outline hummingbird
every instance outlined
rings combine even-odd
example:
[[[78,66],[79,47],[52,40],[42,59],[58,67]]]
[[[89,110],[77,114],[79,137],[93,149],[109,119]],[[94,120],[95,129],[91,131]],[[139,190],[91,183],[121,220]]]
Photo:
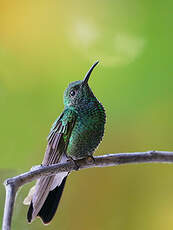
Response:
[[[106,118],[104,107],[95,96],[88,84],[89,79],[94,68],[99,63],[98,61],[94,63],[85,76],[84,79],[70,83],[64,93],[64,110],[58,118],[54,122],[47,138],[48,143],[47,146],[42,164],[44,166],[66,162],[69,158],[74,161],[83,158],[92,157],[95,150],[103,138]],[[30,224],[36,217],[40,217],[44,225],[50,223],[56,212],[69,172],[63,172],[56,175],[46,176],[41,176],[37,181],[31,199],[27,215],[27,219]]]

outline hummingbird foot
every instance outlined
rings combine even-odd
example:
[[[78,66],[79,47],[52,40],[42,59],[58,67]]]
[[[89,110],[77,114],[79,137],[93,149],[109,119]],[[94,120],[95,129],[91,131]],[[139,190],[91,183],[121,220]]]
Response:
[[[95,158],[91,155],[90,154],[87,158],[87,162],[90,164],[94,164],[95,162]]]
[[[79,170],[80,167],[79,166],[77,163],[78,162],[71,157],[69,157],[68,161],[74,162],[72,163],[75,165],[75,169],[76,171]]]

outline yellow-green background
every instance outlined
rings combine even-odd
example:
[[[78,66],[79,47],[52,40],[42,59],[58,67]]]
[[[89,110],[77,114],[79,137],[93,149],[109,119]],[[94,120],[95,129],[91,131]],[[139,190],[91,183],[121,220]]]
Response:
[[[107,115],[107,121],[104,140],[95,154],[142,151],[153,149],[173,151],[173,76],[172,66],[173,4],[171,0],[90,0],[86,1],[30,0],[0,0],[0,146],[0,181],[28,170],[33,166],[41,163],[46,145],[46,137],[53,122],[63,109],[63,92],[69,82],[82,79],[93,62],[99,59],[101,63],[94,71],[89,83],[95,94],[105,107]],[[144,164],[98,169],[91,169],[73,173],[69,178],[61,202],[59,209],[51,225],[44,227],[38,219],[29,226],[26,221],[27,207],[23,206],[22,201],[31,185],[25,186],[18,194],[13,221],[13,230],[23,229],[28,230],[57,229],[66,230],[70,229],[81,230],[103,230],[107,229],[114,230],[160,230],[164,229],[171,230],[173,226],[173,165]],[[4,186],[0,186],[0,222],[2,222],[3,208],[5,195]]]

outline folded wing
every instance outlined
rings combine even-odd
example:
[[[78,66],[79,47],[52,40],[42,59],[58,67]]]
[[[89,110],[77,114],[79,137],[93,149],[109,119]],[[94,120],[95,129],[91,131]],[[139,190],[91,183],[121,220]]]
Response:
[[[35,190],[30,205],[27,216],[28,222],[32,222],[36,216],[40,216],[44,223],[48,223],[54,215],[58,205],[65,183],[68,173],[67,172],[63,173],[60,173],[56,175],[50,176],[46,176],[41,177],[37,180]],[[65,110],[55,122],[52,127],[52,128],[48,137],[48,143],[42,165],[46,166],[66,161],[65,155],[67,146],[68,146],[68,141],[75,123],[76,115],[73,111],[69,110]]]

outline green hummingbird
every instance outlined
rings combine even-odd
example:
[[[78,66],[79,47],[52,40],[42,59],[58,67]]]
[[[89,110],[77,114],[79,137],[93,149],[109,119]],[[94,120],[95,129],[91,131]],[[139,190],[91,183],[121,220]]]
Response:
[[[89,70],[83,80],[77,81],[70,83],[64,93],[64,110],[54,123],[47,138],[48,142],[44,158],[42,164],[43,166],[47,166],[53,164],[66,162],[69,157],[74,161],[79,159],[86,158],[92,155],[102,139],[104,133],[104,129],[106,118],[105,110],[101,103],[96,98],[88,84],[88,81],[94,68],[99,62],[97,61]],[[44,177],[44,175],[37,180],[30,204],[27,215],[28,222],[32,222],[37,216],[41,218],[44,224],[48,224],[52,219],[57,209],[64,187],[69,172],[64,172],[56,175]]]

